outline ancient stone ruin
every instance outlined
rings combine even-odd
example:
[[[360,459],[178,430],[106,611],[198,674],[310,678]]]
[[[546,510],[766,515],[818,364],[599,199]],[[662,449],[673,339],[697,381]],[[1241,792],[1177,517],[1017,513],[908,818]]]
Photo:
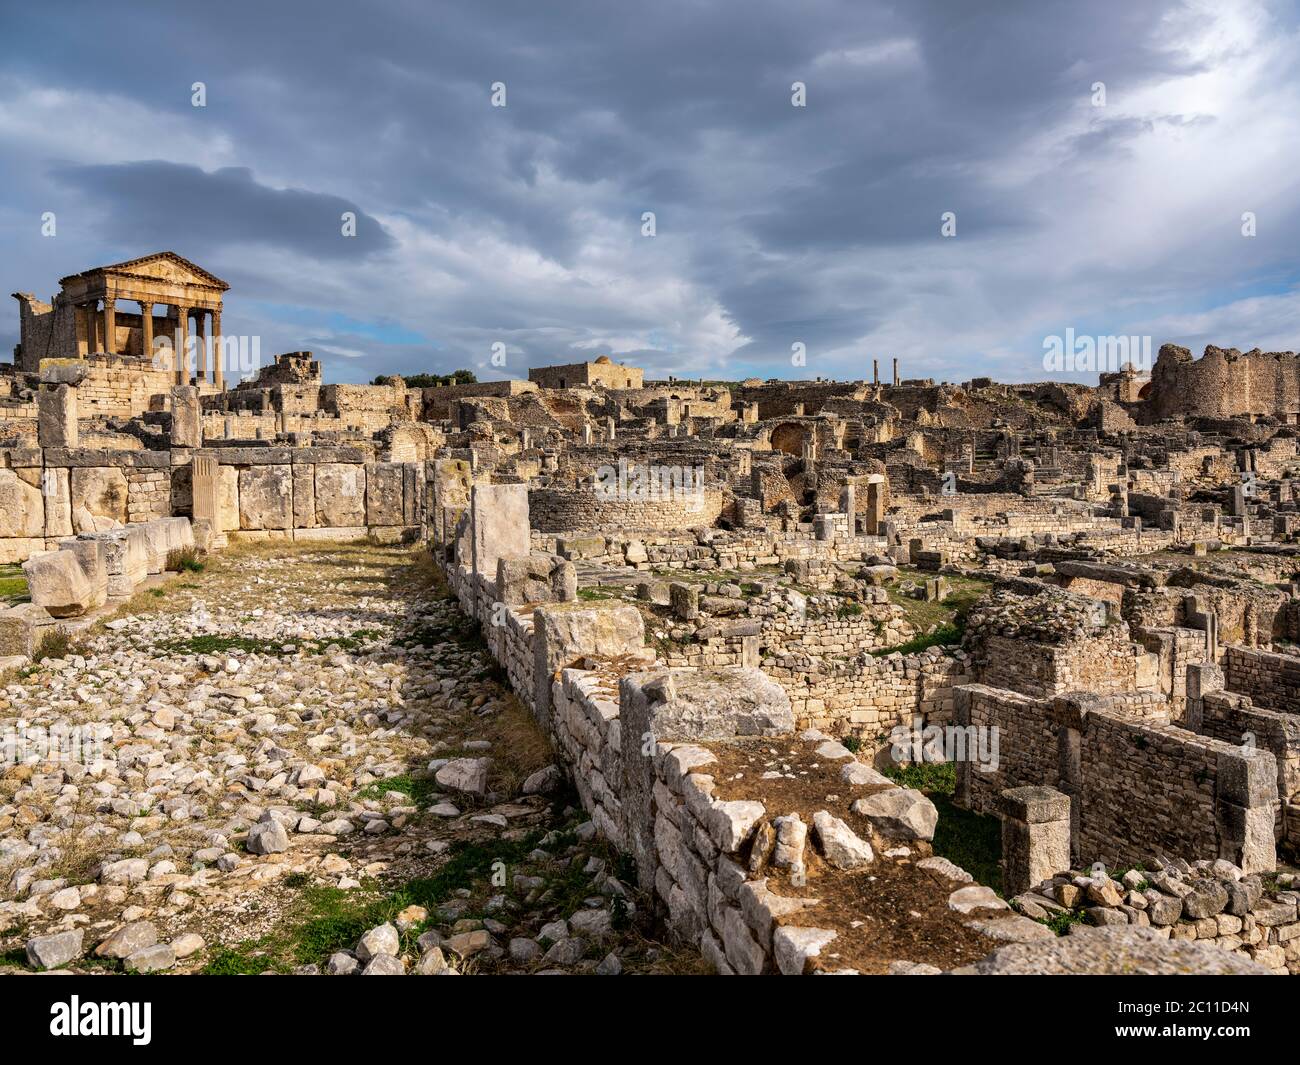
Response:
[[[33,968],[76,964],[92,947],[138,970],[213,963],[215,944],[186,925],[196,891],[304,875],[353,891],[395,862],[447,862],[451,837],[504,847],[529,838],[534,854],[587,844],[588,903],[535,929],[525,914],[554,895],[530,872],[494,886],[479,917],[440,899],[302,966],[304,971],[447,972],[482,964],[526,971],[621,971],[612,931],[631,914],[716,973],[1169,971],[1300,972],[1300,498],[1300,364],[1295,356],[1164,347],[1151,375],[1103,374],[1098,385],[923,381],[878,371],[860,381],[656,381],[608,357],[531,369],[525,379],[432,386],[327,384],[310,352],[290,352],[235,381],[220,319],[225,282],[169,252],[68,276],[49,305],[20,293],[22,343],[0,375],[0,561],[26,589],[0,602],[0,666],[10,668],[0,718],[53,721],[92,694],[114,657],[171,647],[149,685],[119,676],[124,710],[96,712],[112,733],[93,770],[16,756],[0,800],[1,922],[36,930],[19,943]],[[357,628],[275,628],[278,598],[227,604],[257,638],[219,638],[197,576],[192,606],[165,639],[138,602],[180,585],[202,560],[242,560],[265,582],[367,552],[357,569],[399,556],[431,559],[445,596],[406,604],[349,574],[379,630],[344,601],[330,605]],[[431,701],[459,727],[516,705],[549,754],[527,780],[506,781],[500,739],[421,739],[422,763],[403,768],[388,745],[423,721]],[[101,782],[104,843],[78,883],[62,869],[73,798],[91,796],[86,780]],[[511,818],[544,818],[544,796],[568,792],[580,824],[539,838],[512,835]],[[273,678],[284,654],[321,704],[297,703]],[[330,595],[330,576],[275,586],[275,597]],[[49,639],[85,636],[93,651],[42,654]],[[212,764],[173,766],[191,733]],[[389,848],[362,864],[349,839]],[[192,840],[171,839],[167,819],[196,825]]]

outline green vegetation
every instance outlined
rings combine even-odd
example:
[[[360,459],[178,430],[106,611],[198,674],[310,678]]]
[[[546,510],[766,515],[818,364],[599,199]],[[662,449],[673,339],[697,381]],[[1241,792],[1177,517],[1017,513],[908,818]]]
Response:
[[[425,373],[404,376],[394,375],[380,375],[373,380],[372,385],[385,385],[403,380],[408,388],[421,388],[452,385],[474,384],[478,382],[475,372],[465,369],[459,369],[450,374],[444,375]]]
[[[77,653],[76,645],[69,634],[64,630],[56,626],[45,632],[41,637],[32,656],[34,662],[42,662],[48,659],[61,659]]]
[[[287,918],[282,928],[265,936],[214,949],[202,973],[212,975],[245,975],[288,971],[295,965],[323,962],[332,952],[353,947],[362,934],[371,928],[390,921],[407,906],[420,905],[432,913],[457,891],[478,889],[480,897],[497,890],[487,882],[499,863],[512,870],[524,867],[529,853],[540,844],[543,833],[537,831],[518,841],[495,840],[484,844],[463,842],[455,845],[447,862],[429,876],[414,878],[386,892],[373,885],[352,891],[321,885],[302,886],[296,912]],[[579,880],[582,865],[577,863],[577,874],[567,870],[552,886],[558,897],[572,898],[575,910],[590,891],[589,877]],[[404,933],[404,948],[409,948],[427,926],[428,922]]]
[[[320,654],[334,648],[349,652],[360,651],[365,645],[385,638],[385,634],[379,629],[360,629],[347,636],[328,637],[317,640],[288,640],[281,642],[269,642],[264,638],[207,634],[159,643],[155,649],[168,654],[214,655],[233,652],[269,655],[285,655],[300,652],[306,654]]]
[[[165,565],[167,571],[201,573],[205,567],[201,554],[195,547],[187,547],[169,551]]]
[[[422,808],[428,806],[431,798],[437,791],[436,783],[430,778],[415,778],[406,774],[371,783],[358,793],[358,799],[382,800],[387,792],[397,792],[403,794],[414,804]]]
[[[1086,916],[1081,910],[1065,910],[1039,920],[1040,922],[1052,930],[1056,935],[1061,936],[1068,934],[1071,926],[1086,922]]]
[[[578,589],[577,594],[578,599],[584,601],[593,601],[610,600],[617,597],[598,587],[585,587]]]
[[[930,601],[914,598],[900,590],[898,581],[889,582],[887,589],[891,602],[902,609],[913,626],[923,632],[932,626],[957,621],[965,617],[971,608],[991,587],[991,582],[982,579],[953,575],[944,575],[951,588],[950,594],[941,601]],[[908,568],[903,568],[898,571],[900,580],[911,579],[919,584],[935,575]]]
[[[897,765],[886,768],[883,773],[901,785],[922,791],[934,803],[939,815],[933,843],[934,853],[951,861],[971,874],[977,882],[990,887],[1001,895],[1001,823],[997,817],[979,814],[957,807],[953,801],[956,784],[956,764],[951,762]]]
[[[963,621],[951,621],[940,624],[931,632],[922,634],[900,644],[887,648],[876,649],[870,652],[874,657],[882,657],[893,653],[914,654],[934,646],[954,646],[960,644],[965,630]]]
[[[0,604],[7,604],[25,599],[28,595],[28,585],[20,566],[0,565]]]

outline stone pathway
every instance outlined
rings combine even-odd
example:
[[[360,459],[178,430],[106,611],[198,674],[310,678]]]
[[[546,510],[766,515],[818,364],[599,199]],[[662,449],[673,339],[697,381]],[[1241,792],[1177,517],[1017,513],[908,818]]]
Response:
[[[625,861],[599,841],[550,761],[550,749],[436,576],[414,549],[375,545],[241,545],[141,595],[89,633],[64,657],[4,678],[0,687],[0,731],[8,738],[0,773],[0,969],[91,971],[417,973],[696,971],[699,956],[657,944]],[[79,760],[39,760],[32,727],[59,725],[104,731],[103,750],[87,749]]]

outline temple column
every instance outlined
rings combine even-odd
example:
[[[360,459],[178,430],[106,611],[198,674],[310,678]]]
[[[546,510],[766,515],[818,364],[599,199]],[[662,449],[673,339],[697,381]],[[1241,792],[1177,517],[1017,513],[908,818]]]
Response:
[[[104,349],[107,354],[114,354],[116,335],[115,310],[115,298],[106,296],[102,299],[104,304],[103,313],[104,343]]]
[[[196,382],[200,387],[207,382],[208,367],[207,362],[207,352],[205,338],[205,309],[198,308],[194,310],[195,320],[195,335],[197,354],[197,378]]]
[[[139,301],[142,321],[142,358],[152,361],[153,357],[153,302]]]
[[[97,351],[97,323],[98,319],[97,300],[83,305],[83,313],[85,318],[87,346],[87,356]]]
[[[217,391],[224,391],[224,379],[223,356],[221,322],[221,312],[218,308],[212,311],[212,325],[211,329],[214,364],[214,381]]]
[[[185,385],[189,384],[188,345],[188,317],[190,312],[188,307],[176,305],[177,321],[175,341],[176,345],[176,384]]]

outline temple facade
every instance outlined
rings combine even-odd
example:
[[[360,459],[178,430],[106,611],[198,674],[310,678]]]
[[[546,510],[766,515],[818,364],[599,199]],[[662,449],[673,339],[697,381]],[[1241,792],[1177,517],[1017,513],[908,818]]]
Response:
[[[220,391],[225,388],[221,314],[228,283],[169,250],[61,278],[61,291],[47,304],[29,293],[13,293],[20,306],[20,342],[13,355],[16,368],[35,374],[44,359],[92,358],[102,356],[141,360],[140,372],[170,371],[175,385],[194,384]]]

